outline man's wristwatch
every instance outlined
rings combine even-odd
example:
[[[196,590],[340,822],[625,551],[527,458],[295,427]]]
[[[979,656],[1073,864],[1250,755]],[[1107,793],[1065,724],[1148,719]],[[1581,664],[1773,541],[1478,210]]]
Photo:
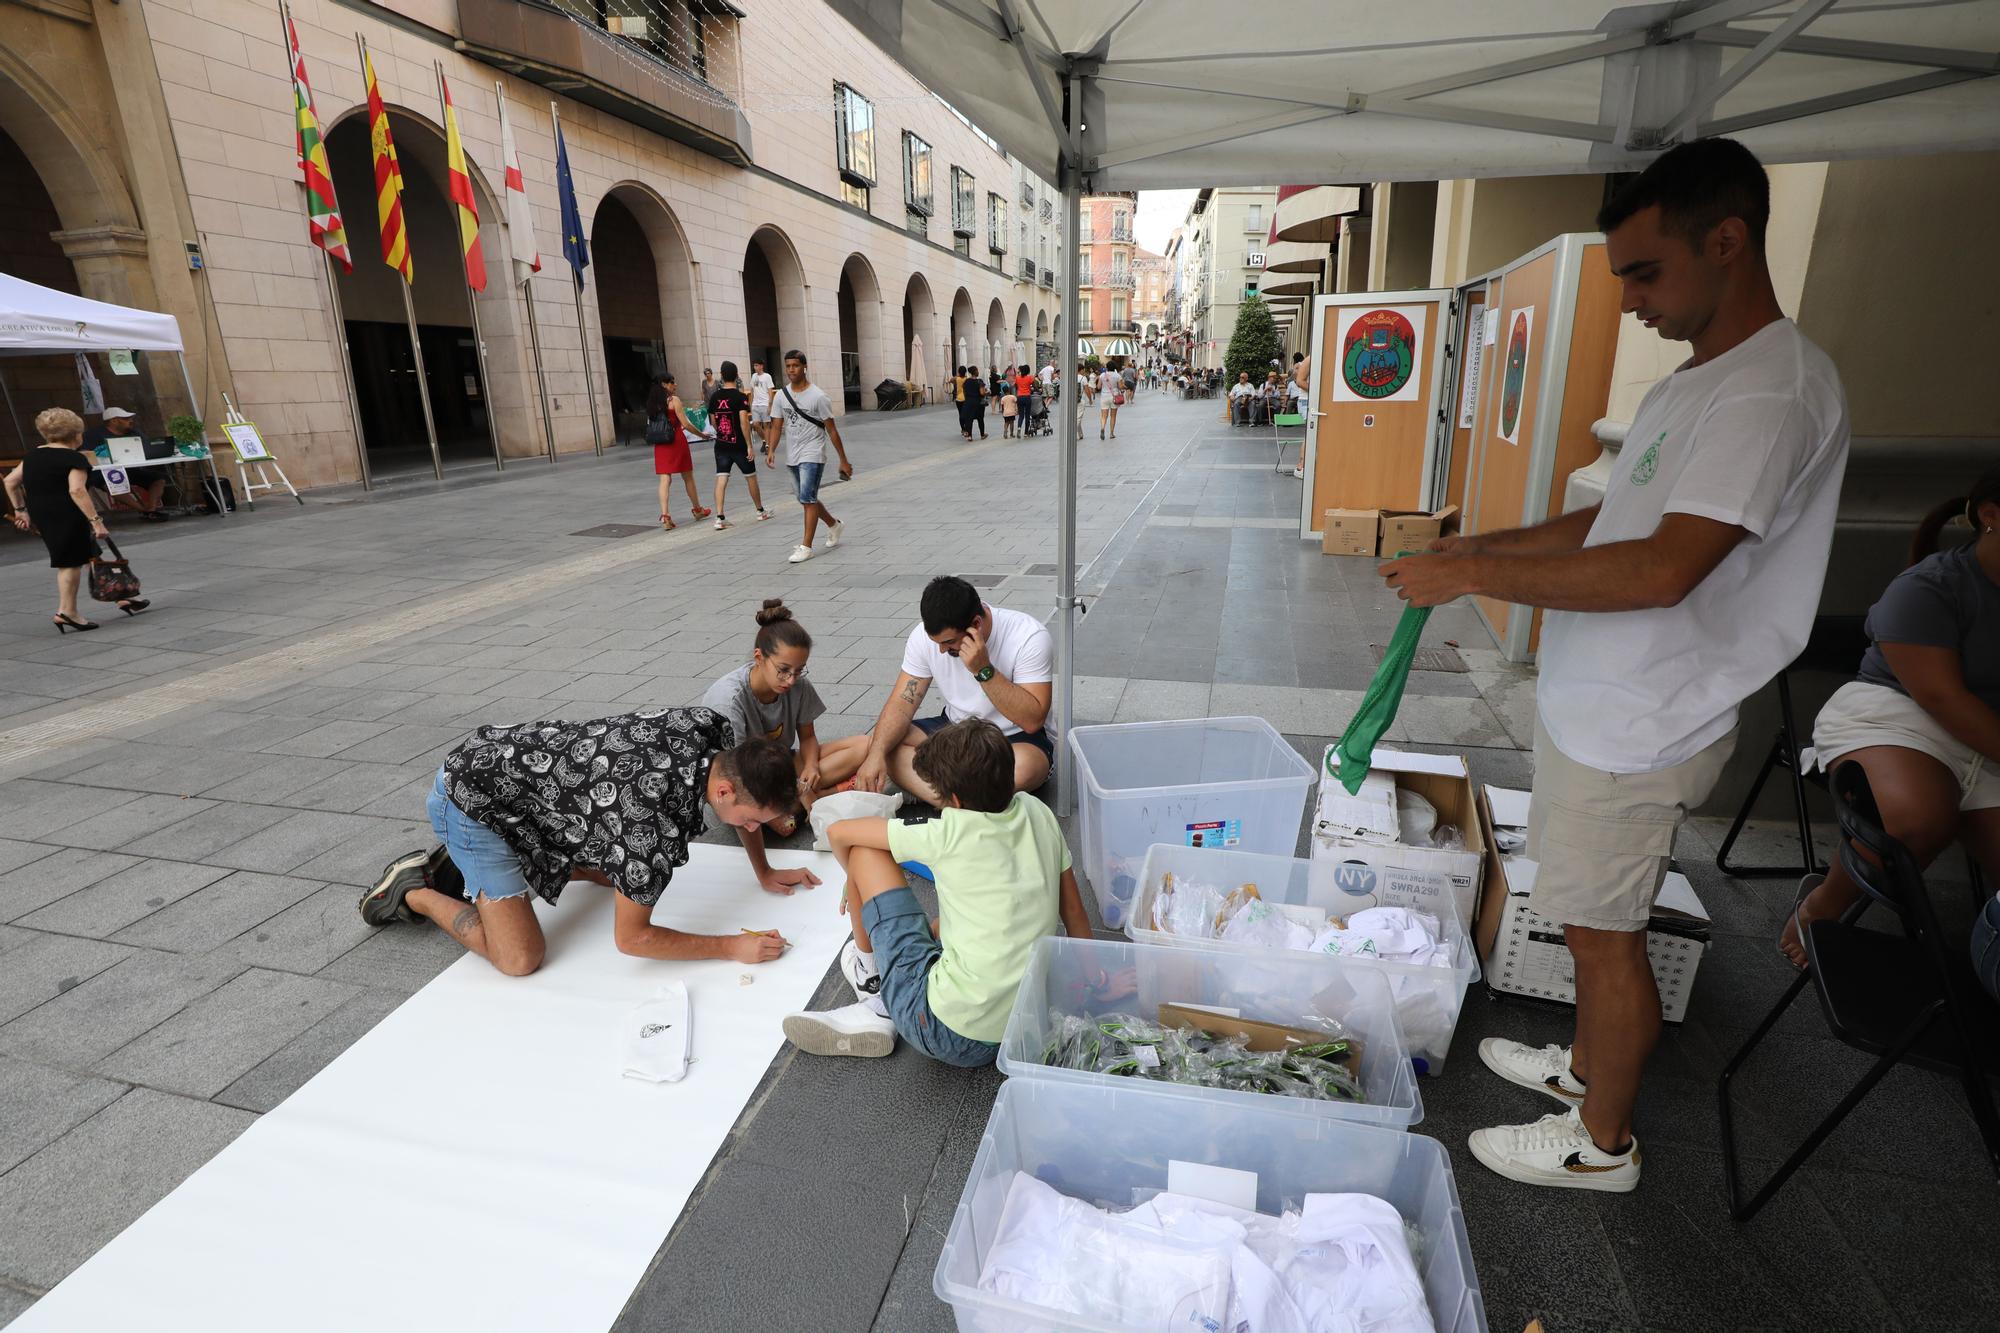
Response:
[[[991,680],[996,673],[995,667],[990,663],[975,673],[975,680],[982,684]]]

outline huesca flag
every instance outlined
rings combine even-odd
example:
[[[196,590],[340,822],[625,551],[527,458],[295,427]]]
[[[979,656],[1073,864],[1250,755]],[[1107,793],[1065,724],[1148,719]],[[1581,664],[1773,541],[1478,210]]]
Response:
[[[541,264],[529,202],[525,193],[524,179],[504,96],[499,99],[499,110],[506,198],[507,221],[517,284],[527,282],[531,274],[539,271]]]
[[[363,61],[374,172],[378,221],[384,262],[400,273],[406,283],[413,283],[413,268],[400,199],[404,186],[387,113],[370,58],[364,50]]]
[[[295,112],[298,155],[306,189],[310,240],[352,273],[352,261],[330,174],[330,168],[295,27],[287,10],[286,16],[295,98]]]
[[[476,292],[485,290],[487,280],[476,197],[470,180],[467,159],[448,83],[440,72],[447,142],[448,194],[453,203],[469,287]]]

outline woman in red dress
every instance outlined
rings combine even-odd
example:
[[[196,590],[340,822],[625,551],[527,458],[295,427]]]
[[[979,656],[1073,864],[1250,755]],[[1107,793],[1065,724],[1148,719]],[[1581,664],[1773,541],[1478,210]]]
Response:
[[[657,427],[663,418],[669,438],[654,445],[655,466],[659,479],[660,522],[664,530],[672,530],[677,526],[670,517],[669,500],[673,476],[679,475],[684,483],[696,519],[707,518],[711,511],[700,506],[693,474],[693,463],[687,437],[688,423],[671,374],[663,374],[649,398],[649,437],[657,438],[661,432]]]

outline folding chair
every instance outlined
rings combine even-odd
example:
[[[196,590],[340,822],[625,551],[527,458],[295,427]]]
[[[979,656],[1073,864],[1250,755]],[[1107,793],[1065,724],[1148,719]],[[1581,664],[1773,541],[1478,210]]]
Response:
[[[1849,616],[1817,616],[1806,646],[1792,663],[1776,677],[1779,706],[1778,732],[1757,776],[1749,788],[1716,857],[1716,866],[1727,875],[1739,878],[1797,876],[1824,871],[1813,846],[1806,782],[1825,787],[1824,775],[1806,772],[1800,760],[1802,742],[1793,709],[1790,675],[1795,672],[1824,672],[1852,677],[1868,645],[1864,618]],[[1744,866],[1730,863],[1729,856],[1770,776],[1780,768],[1790,776],[1802,864],[1779,866]]]
[[[1304,436],[1293,438],[1277,438],[1276,443],[1276,465],[1274,470],[1279,473],[1289,471],[1282,465],[1288,446],[1297,445],[1300,450],[1300,466],[1302,467]],[[1302,427],[1305,423],[1305,416],[1295,413],[1280,414],[1273,418],[1273,424],[1278,427],[1289,428]]]
[[[1718,1086],[1724,1168],[1733,1219],[1751,1219],[1896,1063],[1906,1063],[1956,1076],[1962,1084],[1996,1179],[2000,1179],[2000,1121],[1989,1080],[2000,1071],[2000,1006],[1977,984],[1967,949],[1944,941],[1921,873],[1907,849],[1884,832],[1863,768],[1850,763],[1837,770],[1831,783],[1841,838],[1837,851],[1842,866],[1865,894],[1843,918],[1809,923],[1803,938],[1809,965],[1724,1068]],[[1735,1074],[1808,984],[1816,988],[1831,1036],[1879,1058],[1749,1201],[1742,1199],[1730,1089]],[[1857,917],[1876,902],[1894,911],[1902,928],[1900,935],[1871,931],[1857,925]]]

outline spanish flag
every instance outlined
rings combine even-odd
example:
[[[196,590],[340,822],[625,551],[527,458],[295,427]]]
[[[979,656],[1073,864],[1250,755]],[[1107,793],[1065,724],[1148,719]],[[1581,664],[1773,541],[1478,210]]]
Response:
[[[352,262],[330,172],[330,168],[295,28],[288,10],[284,14],[290,50],[295,98],[295,124],[299,159],[306,188],[310,240],[352,273]]]
[[[470,178],[465,151],[448,84],[440,70],[439,76],[445,120],[447,143],[448,193],[454,207],[469,287],[475,291],[484,291],[487,281],[476,198]]]
[[[404,187],[399,162],[393,142],[387,111],[381,96],[371,59],[363,48],[363,64],[376,191],[378,222],[384,263],[400,273],[406,283],[413,283],[413,268],[408,246],[400,199]]]

